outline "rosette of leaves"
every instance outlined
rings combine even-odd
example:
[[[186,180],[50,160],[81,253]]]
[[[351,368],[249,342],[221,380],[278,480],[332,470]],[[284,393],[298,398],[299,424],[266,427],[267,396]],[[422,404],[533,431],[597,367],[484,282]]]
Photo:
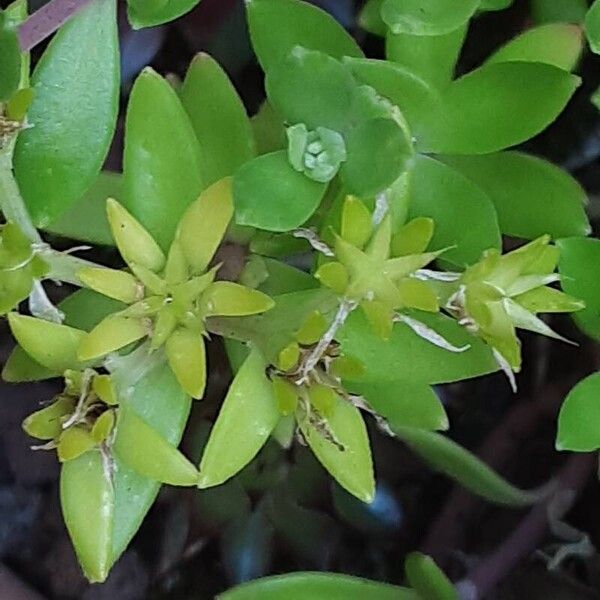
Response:
[[[371,87],[358,83],[347,68],[336,59],[322,52],[297,46],[268,70],[266,80],[267,93],[270,103],[285,122],[288,148],[263,155],[245,164],[236,174],[234,180],[234,196],[237,223],[277,232],[289,231],[303,224],[315,211],[321,202],[331,181],[339,174],[339,179],[347,192],[363,196],[373,196],[385,190],[409,168],[413,152],[409,130],[400,111]]]
[[[512,372],[519,372],[522,360],[519,340],[515,329],[523,329],[564,341],[568,341],[554,331],[536,315],[543,313],[565,313],[578,311],[586,307],[582,301],[550,286],[561,278],[555,271],[558,263],[559,248],[551,245],[549,236],[544,236],[504,255],[494,250],[487,251],[478,263],[467,268],[455,285],[457,289],[448,299],[444,307],[458,319],[459,323],[483,338],[494,350],[495,355],[505,371],[512,377]]]
[[[83,361],[96,359],[148,337],[151,351],[164,346],[168,362],[182,388],[193,398],[202,398],[206,383],[205,322],[208,317],[253,315],[270,309],[273,303],[265,294],[232,282],[214,280],[220,265],[209,269],[209,265],[230,221],[233,212],[230,180],[226,178],[212,185],[187,210],[181,220],[167,256],[140,223],[117,202],[109,199],[107,203],[108,218],[116,244],[131,272],[94,267],[82,269],[77,275],[85,285],[107,296],[128,304],[127,308],[104,319],[83,340],[79,348],[79,358]]]
[[[6,223],[0,227],[0,315],[5,314],[13,309],[22,301],[29,297],[35,282],[41,281],[48,272],[48,266],[36,253],[31,242],[22,232],[16,224]]]

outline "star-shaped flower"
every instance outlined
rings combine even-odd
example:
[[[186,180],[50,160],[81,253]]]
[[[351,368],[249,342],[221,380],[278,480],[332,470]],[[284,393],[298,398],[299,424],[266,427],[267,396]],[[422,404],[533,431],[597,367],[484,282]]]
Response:
[[[183,389],[194,398],[202,398],[206,382],[206,364],[204,339],[206,335],[205,320],[212,316],[241,316],[257,314],[269,310],[273,305],[272,300],[263,293],[232,282],[214,280],[219,267],[208,268],[233,214],[230,178],[226,178],[209,187],[187,210],[181,220],[174,240],[166,257],[154,239],[126,209],[112,198],[107,201],[108,218],[116,244],[130,271],[96,268],[84,268],[78,274],[83,283],[92,289],[130,305],[125,310],[109,316],[86,336],[79,348],[79,359],[90,360],[118,350],[147,337],[152,351],[164,345],[169,364]]]

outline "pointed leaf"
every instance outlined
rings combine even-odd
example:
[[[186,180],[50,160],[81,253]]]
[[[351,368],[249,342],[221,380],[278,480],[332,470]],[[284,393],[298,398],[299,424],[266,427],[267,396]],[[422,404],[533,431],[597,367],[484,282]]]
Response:
[[[142,319],[129,318],[118,316],[109,316],[100,323],[89,333],[82,337],[77,354],[80,360],[89,360],[105,356],[105,355],[120,349],[147,336],[149,332],[148,324]]]
[[[124,164],[124,204],[152,235],[165,252],[170,246],[180,217],[191,202],[197,199],[204,186],[201,176],[202,169],[201,150],[188,116],[171,85],[150,68],[146,68],[136,80],[130,96],[126,121]]]
[[[295,171],[288,162],[286,150],[261,156],[245,164],[236,174],[234,181],[234,200],[237,223],[277,232],[289,231],[302,225],[316,210],[325,192],[326,184],[318,183]]]
[[[531,0],[531,16],[534,22],[538,24],[549,23],[582,23],[588,11],[589,5],[589,0],[571,0],[568,2],[555,2],[552,0]]]
[[[318,50],[338,59],[344,56],[363,56],[362,51],[349,34],[326,12],[306,2],[298,0],[250,0],[246,2],[248,23],[253,47],[263,69],[267,72],[293,48],[298,45],[314,50]]]
[[[51,440],[57,438],[62,431],[62,419],[72,411],[74,407],[74,403],[73,399],[65,396],[60,396],[56,401],[42,409],[30,414],[23,422],[23,428],[26,433],[31,436],[43,440]]]
[[[581,28],[575,25],[564,23],[553,23],[532,28],[515,37],[493,53],[486,62],[488,64],[493,63],[515,61],[538,62],[552,65],[570,72],[577,66],[583,46],[583,38]]]
[[[18,87],[21,79],[21,53],[16,30],[8,23],[4,12],[0,12],[0,56],[2,56],[2,61],[0,61],[0,102],[7,102],[11,98]]]
[[[556,67],[547,64],[524,62],[509,62],[484,65],[453,82],[442,95],[440,110],[425,115],[421,135],[417,137],[417,148],[422,152],[457,154],[485,154],[522,143],[544,130],[562,111],[580,83],[580,79]]]
[[[271,384],[265,374],[266,362],[258,350],[253,348],[234,379],[228,392],[212,430],[201,460],[199,486],[203,488],[218,485],[231,478],[252,460],[264,444],[281,417]]]
[[[585,303],[585,309],[574,313],[573,317],[578,326],[588,335],[600,341],[600,240],[573,237],[557,241],[557,245],[560,249],[559,270],[561,277],[561,284],[565,292]]]
[[[62,464],[60,483],[60,493],[63,516],[80,563],[88,579],[92,582],[101,582],[105,580],[111,566],[111,542],[115,502],[113,486],[110,477],[109,459],[103,457],[100,451],[95,449],[89,451],[75,459]]]
[[[202,305],[206,307],[206,316],[240,316],[251,315],[264,312],[268,310],[274,306],[274,301],[268,296],[260,291],[245,287],[236,283],[224,281],[220,281],[212,284],[202,296]]]
[[[225,234],[233,213],[232,182],[231,178],[227,177],[215,183],[202,192],[199,198],[188,207],[181,219],[177,232],[177,239],[193,275],[198,275],[205,272]]]
[[[116,456],[139,474],[150,479],[175,486],[191,486],[196,484],[198,476],[197,470],[182,453],[159,433],[131,410],[125,407],[120,407],[114,442],[112,448]]]
[[[547,233],[556,238],[574,235],[589,235],[590,225],[585,212],[586,194],[578,182],[565,171],[544,160],[518,152],[504,152],[479,156],[445,156],[440,159],[461,173],[486,192],[495,205],[501,230],[504,234],[527,239],[534,239]]]
[[[542,492],[520,490],[510,484],[492,470],[478,458],[445,436],[420,429],[405,427],[394,427],[394,433],[433,468],[456,480],[460,484],[470,491],[496,504],[512,506],[525,506],[534,503],[544,496]]]
[[[83,366],[77,354],[77,348],[86,335],[84,331],[63,325],[15,313],[9,313],[8,319],[13,335],[21,347],[35,360],[45,367],[53,371],[62,372],[67,369],[78,369]]]
[[[594,53],[600,54],[600,3],[598,0],[594,0],[590,8],[585,17],[585,30],[591,48]]]
[[[408,582],[418,593],[420,597],[432,600],[458,600],[459,596],[456,590],[452,584],[442,571],[431,558],[418,552],[413,552],[406,557],[405,564],[405,570]]]
[[[202,53],[193,58],[180,91],[182,104],[189,116],[202,150],[203,162],[203,180],[205,185],[209,185],[227,176],[231,176],[243,164],[254,157],[256,153],[251,125],[244,106],[228,76],[219,64],[209,55]]]
[[[34,96],[27,118],[31,127],[20,133],[15,150],[14,161],[15,174],[22,194],[35,224],[41,227],[46,226],[79,200],[96,179],[108,151],[117,118],[119,91],[119,62],[115,0],[101,0],[87,5],[63,26],[52,40],[37,65],[32,78]]]
[[[78,271],[77,275],[84,285],[102,294],[128,304],[131,304],[143,298],[143,288],[134,276],[126,272],[113,269],[103,268],[86,267]]]

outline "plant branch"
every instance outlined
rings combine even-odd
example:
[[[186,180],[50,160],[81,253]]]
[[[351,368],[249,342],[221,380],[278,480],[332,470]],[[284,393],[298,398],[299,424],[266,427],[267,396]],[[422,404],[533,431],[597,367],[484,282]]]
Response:
[[[47,4],[42,7],[23,22],[19,28],[18,35],[19,43],[22,51],[27,52],[54,33],[58,28],[66,22],[77,12],[88,4],[93,0],[51,0]]]
[[[549,524],[548,509],[553,497],[537,505],[533,508],[504,542],[493,552],[476,566],[457,586],[461,600],[478,600],[486,597],[512,570],[522,559],[533,553],[546,533]],[[580,493],[594,469],[596,462],[595,453],[573,455],[559,472],[557,494],[570,490],[575,498]]]

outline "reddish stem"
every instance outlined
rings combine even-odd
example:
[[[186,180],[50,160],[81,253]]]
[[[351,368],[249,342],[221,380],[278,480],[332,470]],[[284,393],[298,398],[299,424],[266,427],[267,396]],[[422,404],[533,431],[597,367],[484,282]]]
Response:
[[[27,52],[52,34],[82,8],[93,0],[51,0],[49,2],[25,20],[25,21],[19,28],[18,35],[20,46],[23,52]]]

